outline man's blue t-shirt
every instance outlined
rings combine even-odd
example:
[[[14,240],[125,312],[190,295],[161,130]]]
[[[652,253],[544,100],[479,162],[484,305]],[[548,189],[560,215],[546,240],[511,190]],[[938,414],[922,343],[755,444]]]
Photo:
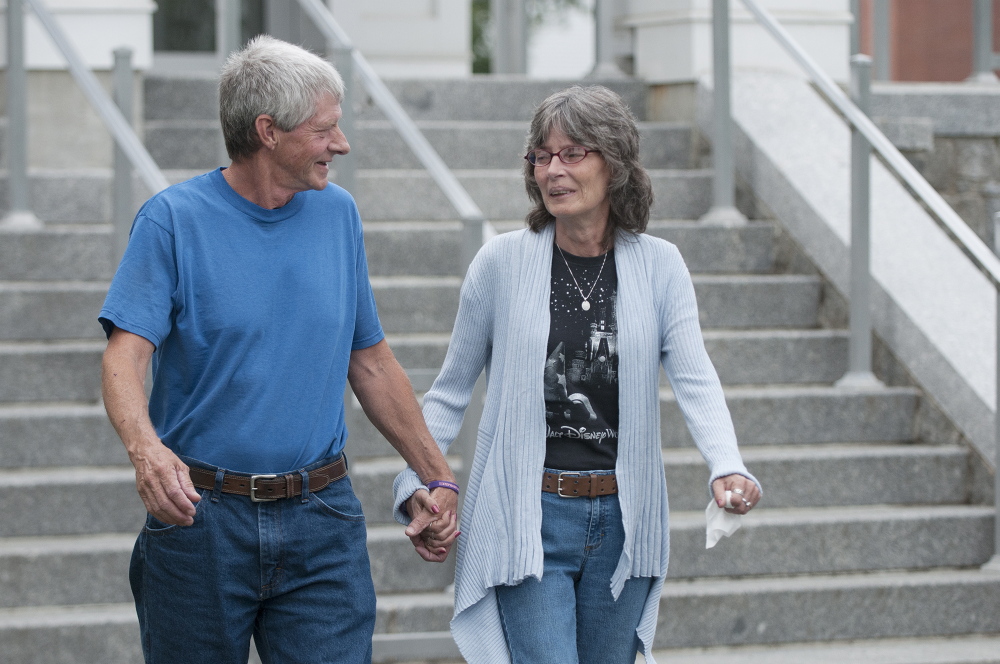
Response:
[[[282,473],[341,452],[346,439],[343,396],[351,351],[371,346],[384,338],[368,276],[360,217],[351,195],[336,186],[297,193],[287,205],[267,211],[243,198],[228,185],[219,169],[167,189],[146,202],[136,217],[127,248],[99,317],[108,335],[115,326],[148,339],[155,347],[149,415],[163,442],[175,452],[230,470],[255,473]]]

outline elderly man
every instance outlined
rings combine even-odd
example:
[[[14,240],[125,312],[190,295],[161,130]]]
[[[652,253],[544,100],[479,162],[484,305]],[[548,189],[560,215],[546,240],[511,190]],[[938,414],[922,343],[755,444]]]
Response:
[[[370,662],[375,605],[361,505],[353,493],[343,453],[346,436],[343,394],[348,380],[368,416],[428,486],[407,503],[415,522],[406,530],[421,557],[442,562],[454,540],[457,491],[453,476],[424,423],[409,382],[384,340],[369,282],[359,214],[350,195],[328,182],[328,163],[351,148],[338,126],[344,85],[333,66],[298,47],[261,36],[228,59],[220,81],[220,114],[231,165],[169,188],[146,203],[135,219],[128,247],[99,317],[109,337],[102,368],[107,412],[135,467],[137,488],[149,514],[134,549],[130,573],[146,662],[246,663],[252,633],[263,662]],[[152,358],[154,384],[148,401],[144,391],[145,371]],[[423,532],[430,522],[450,524],[439,536]]]

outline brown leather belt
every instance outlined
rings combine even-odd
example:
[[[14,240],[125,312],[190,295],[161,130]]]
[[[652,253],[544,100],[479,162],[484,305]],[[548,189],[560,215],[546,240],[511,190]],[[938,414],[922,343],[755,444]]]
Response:
[[[557,494],[562,497],[570,498],[583,497],[592,497],[617,494],[618,490],[615,474],[592,474],[576,472],[548,473],[543,473],[542,491]]]
[[[222,485],[222,492],[250,497],[253,502],[263,502],[298,496],[302,494],[302,476],[296,472],[279,475],[255,475],[235,473],[225,473]],[[335,462],[308,472],[309,483],[308,488],[310,492],[319,491],[347,475],[346,459],[342,456]],[[189,470],[191,479],[195,487],[205,489],[214,489],[215,483],[216,471],[191,466]]]

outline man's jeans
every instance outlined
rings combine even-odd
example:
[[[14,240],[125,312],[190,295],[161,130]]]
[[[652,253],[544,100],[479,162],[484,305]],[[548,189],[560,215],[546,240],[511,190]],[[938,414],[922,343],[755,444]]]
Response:
[[[609,584],[624,547],[624,532],[618,496],[568,498],[542,492],[542,538],[544,553],[543,579],[527,578],[516,586],[499,586],[495,589],[504,631],[514,664],[632,664],[641,645],[635,632],[652,583],[650,578],[630,578],[616,602],[612,596]]]
[[[370,664],[375,616],[375,597],[367,551],[364,515],[347,476],[318,492],[276,501],[255,503],[247,497],[221,493],[221,473],[217,473],[216,490],[202,490],[193,526],[168,526],[149,515],[133,551],[130,578],[138,614],[146,664],[247,664],[251,633],[263,663]],[[333,461],[327,458],[300,471],[304,473]],[[212,468],[191,459],[186,463]]]

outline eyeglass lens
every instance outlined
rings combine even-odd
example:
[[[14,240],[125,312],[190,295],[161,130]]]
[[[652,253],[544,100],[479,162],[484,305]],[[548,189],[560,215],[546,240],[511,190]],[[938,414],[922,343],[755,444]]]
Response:
[[[589,152],[586,149],[578,146],[571,146],[554,153],[539,149],[536,149],[529,152],[528,157],[529,162],[535,166],[544,166],[549,164],[553,156],[558,156],[561,161],[565,164],[574,164],[583,160]]]

